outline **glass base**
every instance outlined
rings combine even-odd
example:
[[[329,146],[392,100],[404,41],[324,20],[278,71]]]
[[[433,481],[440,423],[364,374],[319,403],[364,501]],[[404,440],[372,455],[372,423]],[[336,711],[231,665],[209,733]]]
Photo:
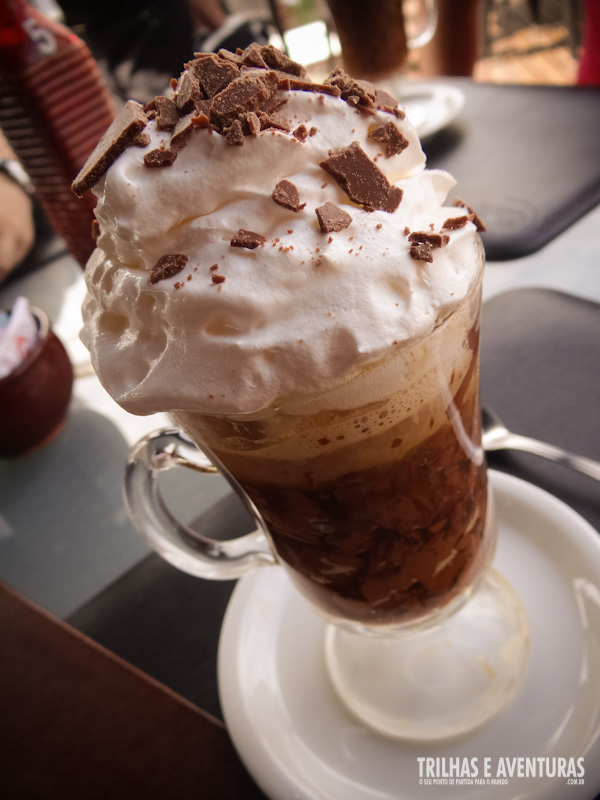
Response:
[[[341,700],[362,722],[382,733],[397,738],[425,741],[439,740],[463,734],[485,723],[503,709],[515,695],[525,676],[529,660],[530,638],[528,621],[520,600],[510,584],[496,570],[491,569],[467,603],[437,626],[388,636],[366,636],[330,625],[326,632],[326,661],[330,677]]]

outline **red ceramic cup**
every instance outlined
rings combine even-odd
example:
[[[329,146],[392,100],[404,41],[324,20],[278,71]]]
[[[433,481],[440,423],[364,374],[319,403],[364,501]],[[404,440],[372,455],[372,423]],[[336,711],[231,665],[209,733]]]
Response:
[[[17,456],[42,444],[55,436],[64,423],[71,396],[73,383],[73,371],[71,363],[63,345],[50,328],[49,319],[43,311],[31,308],[38,328],[38,339],[21,363],[0,381],[0,457]]]

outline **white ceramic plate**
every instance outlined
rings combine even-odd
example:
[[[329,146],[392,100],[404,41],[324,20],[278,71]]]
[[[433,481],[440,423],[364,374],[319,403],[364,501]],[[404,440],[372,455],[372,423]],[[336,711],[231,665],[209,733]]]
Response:
[[[386,89],[406,112],[408,118],[415,128],[422,139],[432,135],[441,130],[453,121],[462,109],[465,103],[465,95],[459,88],[441,83],[429,83],[399,79],[395,81],[389,81],[383,84]]]
[[[518,591],[530,620],[532,644],[529,674],[512,704],[486,726],[465,737],[436,744],[405,743],[385,738],[361,725],[339,702],[326,673],[323,653],[324,623],[300,598],[282,569],[266,566],[239,581],[226,614],[220,643],[219,678],[221,701],[227,726],[238,752],[259,786],[271,800],[459,800],[492,799],[547,800],[592,800],[600,789],[600,535],[572,509],[542,490],[506,474],[490,472],[501,526],[495,565]],[[506,785],[429,785],[419,782],[419,758],[445,757],[448,771],[451,758],[476,758],[481,777],[485,757],[490,759],[492,777],[496,777],[501,757],[508,759],[545,757],[551,759],[584,757],[584,785],[568,785],[565,777],[508,777]],[[443,765],[439,760],[437,778]]]

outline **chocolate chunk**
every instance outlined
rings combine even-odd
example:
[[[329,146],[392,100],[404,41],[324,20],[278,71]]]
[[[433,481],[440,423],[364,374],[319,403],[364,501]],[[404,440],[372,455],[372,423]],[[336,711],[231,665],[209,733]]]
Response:
[[[173,164],[177,156],[177,152],[170,149],[162,149],[158,148],[149,152],[144,155],[144,165],[149,168],[159,168],[169,166]]]
[[[208,118],[205,114],[201,113],[192,112],[179,120],[170,138],[170,145],[175,146],[180,145],[191,131],[198,128],[207,128],[211,126]]]
[[[331,202],[327,202],[322,206],[315,209],[321,232],[323,233],[338,232],[344,230],[352,223],[352,216]]]
[[[388,158],[401,152],[409,146],[409,142],[391,121],[384,125],[380,125],[369,133],[367,137],[374,141],[386,145],[385,154]]]
[[[254,42],[247,46],[241,55],[242,66],[256,67],[266,69],[268,69],[268,66],[262,55],[262,48],[258,43]]]
[[[277,92],[262,105],[261,110],[267,114],[274,114],[283,108],[287,104],[288,100],[281,92]]]
[[[272,113],[268,114],[263,111],[258,111],[257,114],[262,130],[271,129],[281,130],[287,132],[291,131],[291,124],[288,119]]]
[[[389,113],[393,113],[398,119],[403,119],[407,116],[402,109],[398,108],[398,104],[394,97],[382,89],[376,86],[375,91],[375,104],[378,110],[382,110]]]
[[[242,146],[244,143],[244,134],[242,124],[239,119],[234,119],[226,134],[225,139],[227,145],[232,146]]]
[[[305,77],[307,73],[304,66],[294,61],[272,45],[266,45],[261,47],[261,54],[265,62],[270,68],[294,75],[300,77]]]
[[[223,283],[226,279],[226,277],[222,275],[214,273],[213,273],[211,277],[211,281],[215,284],[219,284]]]
[[[234,247],[240,247],[249,249],[253,249],[266,242],[266,237],[254,232],[242,229],[239,229],[237,233],[231,239],[230,244]]]
[[[203,96],[197,76],[187,69],[182,75],[180,81],[176,98],[176,108],[180,115],[185,115],[195,110],[196,104]]]
[[[372,114],[379,110],[394,114],[397,118],[405,119],[405,112],[398,108],[398,103],[390,94],[364,79],[354,79],[341,69],[336,67],[325,81],[325,84],[330,84],[338,87],[341,93],[342,98],[360,111]]]
[[[441,228],[449,230],[454,230],[459,229],[463,227],[473,220],[473,216],[471,214],[467,214],[457,217],[452,217],[447,219]]]
[[[277,89],[277,79],[273,72],[264,71],[261,75],[253,74],[242,75],[234,80],[214,98],[210,114],[211,123],[220,129],[229,127],[233,120],[243,113],[259,110],[266,101],[271,98]]]
[[[239,76],[239,68],[233,61],[227,60],[215,54],[201,54],[197,59],[186,66],[192,70],[194,75],[198,79],[199,85],[206,98],[212,98],[221,92],[234,80]]]
[[[485,225],[481,219],[471,207],[467,205],[464,201],[459,198],[455,198],[453,202],[453,206],[466,208],[472,216],[472,220],[475,225],[478,232],[485,232],[487,229]]]
[[[419,243],[413,243],[410,248],[410,256],[416,260],[428,262],[433,262],[433,247],[427,242],[421,242]]]
[[[291,182],[284,179],[277,184],[272,194],[273,199],[279,204],[284,207],[295,212],[299,211],[305,207],[306,203],[300,203],[299,193],[297,187]]]
[[[212,106],[212,99],[200,99],[196,104],[196,109],[199,114],[204,114],[208,119],[210,116],[210,110]]]
[[[183,254],[168,254],[160,258],[152,268],[150,272],[150,282],[153,284],[177,274],[185,267],[188,261],[188,257]]]
[[[344,70],[336,67],[325,81],[325,85],[331,85],[338,88],[342,98],[351,105],[356,107],[360,106],[362,110],[369,110],[374,112],[376,108],[375,102],[377,89],[369,81],[357,80],[348,75]]]
[[[426,243],[433,247],[438,248],[446,245],[449,241],[449,236],[446,234],[441,234],[423,231],[415,231],[409,234],[408,239],[410,242],[415,244]]]
[[[379,209],[391,213],[395,211],[404,195],[401,189],[390,184],[386,177],[360,147],[358,143],[354,141],[351,145],[331,155],[320,163],[321,167],[330,174],[354,202],[363,206],[368,210]]]
[[[239,67],[242,63],[242,57],[241,53],[234,53],[223,48],[220,48],[217,53],[218,56],[224,60],[229,61],[233,63]],[[200,57],[206,54],[202,53],[195,53],[195,57]]]
[[[141,105],[133,100],[129,100],[111,124],[85,163],[72,184],[72,191],[80,197],[97,182],[117,158],[144,128],[147,123],[147,118]]]
[[[158,96],[145,108],[156,111],[156,125],[159,130],[173,130],[179,120],[179,116],[175,102],[172,98],[164,96]]]
[[[149,134],[143,131],[136,134],[131,142],[132,146],[142,147],[146,147],[151,142],[151,138]]]
[[[249,112],[240,115],[238,119],[240,120],[245,135],[257,136],[261,129],[261,123],[259,118],[255,112]]]
[[[310,79],[294,78],[289,78],[287,81],[287,85],[281,87],[288,90],[307,91],[322,94],[327,94],[338,98],[341,94],[339,87],[325,83],[313,83]]]
[[[294,137],[300,141],[305,141],[309,134],[305,124],[301,123],[293,132]]]

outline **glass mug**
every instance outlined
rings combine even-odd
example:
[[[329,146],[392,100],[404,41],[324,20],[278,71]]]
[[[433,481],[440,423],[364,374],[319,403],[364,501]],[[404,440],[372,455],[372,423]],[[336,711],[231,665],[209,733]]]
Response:
[[[326,0],[340,40],[344,69],[353,77],[378,81],[390,76],[404,67],[410,50],[422,47],[431,40],[436,31],[438,15],[436,0],[350,0]]]
[[[284,568],[298,591],[327,621],[326,658],[331,678],[342,699],[364,722],[386,733],[406,738],[435,739],[466,731],[496,713],[514,694],[526,670],[529,630],[520,602],[509,585],[490,568],[495,549],[496,527],[481,440],[479,380],[482,256],[480,273],[468,296],[426,336],[403,347],[334,390],[312,398],[284,403],[256,414],[229,416],[172,410],[171,415],[192,441],[175,429],[153,433],[133,448],[126,474],[126,498],[134,525],[163,557],[185,571],[204,578],[234,579],[259,566],[277,564]],[[189,530],[171,515],[160,496],[157,480],[160,471],[179,465],[225,475],[257,521],[257,531],[231,541],[214,541]],[[431,671],[457,683],[433,703],[430,683],[420,685],[421,699],[413,686],[415,667],[426,656]],[[510,640],[517,663],[503,664],[501,652]],[[490,687],[481,666],[482,652],[496,677]],[[404,696],[402,672],[412,670],[410,698]],[[448,636],[456,642],[451,654],[447,647]],[[437,665],[432,667],[431,653],[437,648]]]

